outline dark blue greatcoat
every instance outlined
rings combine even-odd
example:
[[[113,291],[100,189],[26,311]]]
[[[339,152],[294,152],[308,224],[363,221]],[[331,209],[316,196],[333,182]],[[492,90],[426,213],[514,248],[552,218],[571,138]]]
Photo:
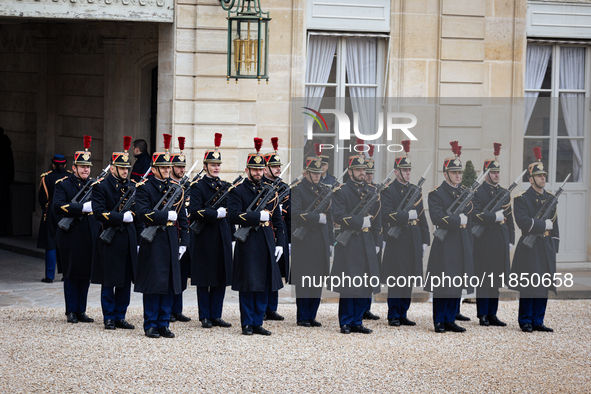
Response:
[[[237,291],[254,292],[277,291],[283,287],[279,266],[275,261],[275,246],[284,246],[284,239],[283,222],[277,201],[272,201],[265,208],[272,213],[271,218],[272,226],[260,226],[258,231],[251,229],[250,234],[244,243],[237,240],[234,253],[232,289]],[[228,204],[229,217],[231,225],[248,226],[255,226],[260,224],[260,213],[252,212],[246,212],[247,208],[259,193],[260,185],[256,185],[249,179],[245,179],[243,183],[232,190],[230,194]],[[268,255],[264,258],[259,257],[264,253]],[[268,260],[270,267],[266,264]],[[284,248],[284,253],[288,252]]]
[[[289,245],[291,242],[291,207],[290,194],[288,194],[279,205],[284,226],[284,239],[283,237],[284,242],[279,246],[283,246],[284,252],[279,261],[278,262],[280,269],[282,277],[287,279],[289,275],[290,267]],[[274,183],[268,178],[263,175],[263,182],[270,184]]]
[[[59,272],[63,274],[65,278],[86,280],[90,279],[94,244],[98,234],[99,224],[91,213],[82,213],[83,204],[77,203],[71,203],[71,201],[87,182],[95,182],[94,179],[81,180],[72,173],[56,182],[55,186],[53,206],[57,222],[64,217],[74,217],[75,219],[67,232],[58,227],[56,238],[57,250],[57,259]]]
[[[168,211],[154,211],[154,207],[166,192],[173,181],[169,179],[161,181],[154,177],[150,177],[145,181],[137,184],[135,203],[136,207],[136,217],[147,226],[164,225],[164,230],[158,230],[154,239],[151,243],[141,238],[140,251],[138,256],[135,291],[147,294],[168,294],[169,278],[172,278],[174,294],[180,294],[182,290],[181,283],[181,266],[178,258],[179,246],[188,246],[189,239],[187,218],[184,203],[185,199],[183,195],[174,208],[178,216],[177,221],[178,227],[173,223],[168,222]]]
[[[190,212],[191,221],[202,221],[205,225],[199,235],[191,231],[191,284],[197,286],[224,287],[232,284],[232,232],[228,216],[218,219],[216,210],[206,207],[205,203],[221,189],[228,182],[206,176],[191,187]],[[222,206],[227,208],[228,196]]]
[[[414,205],[412,209],[416,210],[419,219],[410,221],[408,212],[404,212],[402,209],[398,210],[399,205],[403,202],[412,190],[410,183],[402,184],[396,179],[382,194],[383,203],[381,213],[385,229],[383,234],[386,244],[381,270],[382,283],[386,283],[388,277],[408,276],[423,276],[423,244],[430,244],[429,228],[424,210],[422,195]],[[401,231],[398,240],[388,235],[389,226],[401,226]]]
[[[146,171],[150,168],[151,160],[150,156],[148,152],[143,152],[136,156],[135,155],[136,161],[132,169],[130,178],[134,183],[140,182]]]
[[[365,296],[369,297],[373,293],[380,293],[378,260],[375,248],[382,247],[381,228],[381,218],[379,214],[381,201],[376,202],[369,212],[372,217],[371,226],[368,231],[362,231],[363,217],[350,214],[370,188],[375,186],[368,185],[364,182],[358,183],[350,180],[333,194],[332,213],[334,221],[340,225],[342,230],[349,229],[359,231],[351,236],[346,247],[337,242],[335,249],[335,255],[331,275],[342,279],[343,276],[360,277],[367,275],[367,287],[363,286],[359,287],[352,283],[351,287],[347,282],[331,289],[342,294]],[[372,287],[370,281],[371,276],[378,278],[376,283]]]
[[[499,192],[505,189],[498,185],[494,186],[486,182],[476,191],[473,201],[474,203],[474,209],[472,213],[472,220],[474,225],[481,225],[485,226],[485,230],[480,238],[473,236],[473,250],[474,272],[480,279],[485,273],[488,278],[482,286],[482,290],[499,288],[503,286],[500,275],[504,274],[506,283],[510,270],[510,249],[509,244],[515,244],[515,231],[510,199],[508,198],[506,204],[502,207],[505,218],[503,222],[496,222],[496,217],[495,212],[484,212],[484,209],[490,201],[494,199]],[[492,272],[494,276],[492,283],[489,276]]]
[[[473,262],[473,253],[470,215],[473,209],[473,201],[467,205],[463,212],[468,218],[467,228],[461,228],[461,221],[459,215],[448,215],[447,210],[466,187],[460,185],[457,189],[445,181],[441,185],[430,192],[428,197],[429,213],[432,222],[435,226],[448,230],[446,238],[442,241],[434,237],[430,252],[427,270],[429,278],[425,286],[425,291],[434,292],[438,295],[451,298],[460,297],[462,288],[467,288],[469,293],[474,290],[470,286],[464,287],[464,283],[457,287],[447,281],[445,285],[433,288],[432,284],[437,285],[437,281],[433,282],[434,277],[441,278],[443,273],[451,278],[458,276],[463,277],[465,273],[468,278],[474,275]]]
[[[138,233],[135,222],[123,223],[124,213],[119,212],[119,207],[118,203],[129,187],[136,187],[126,180],[122,182],[118,180],[113,176],[109,175],[93,187],[93,195],[92,204],[94,216],[102,225],[99,233],[112,226],[117,229],[111,243],[107,244],[98,237],[95,248],[91,281],[109,287],[123,287],[125,283],[125,278],[127,259],[131,259],[134,275],[137,270],[137,245],[139,244]],[[131,211],[135,211],[135,205],[133,205]]]
[[[68,175],[68,171],[64,169],[59,170],[55,169],[41,175],[41,179],[38,194],[38,200],[42,210],[42,214],[38,234],[37,247],[42,249],[51,250],[56,248],[55,238],[57,231],[57,223],[55,211],[52,209],[53,205],[53,198],[56,181]]]
[[[539,274],[541,283],[542,275],[547,274],[551,275],[550,279],[553,279],[556,269],[556,256],[559,246],[559,234],[558,221],[555,208],[551,217],[553,224],[553,230],[545,231],[546,226],[544,221],[535,218],[538,212],[548,198],[552,195],[546,191],[540,195],[531,186],[528,190],[514,197],[514,210],[515,222],[522,231],[522,235],[516,247],[511,272],[517,274],[520,279],[522,274],[527,273],[530,279],[533,274]],[[546,297],[548,289],[556,292],[555,286],[545,287],[543,285],[532,286],[530,280],[530,285],[525,287],[519,286],[509,286],[509,288],[523,292],[528,295]],[[531,250],[523,244],[524,237],[531,234],[538,234]]]
[[[308,210],[309,206],[314,202],[321,191],[321,186],[312,183],[305,178],[292,191],[291,200],[294,225],[294,230],[300,227],[304,227],[308,229],[304,239],[300,240],[294,237],[292,241],[292,254],[291,258],[292,268],[290,279],[291,284],[302,286],[302,276],[314,277],[322,279],[329,273],[330,259],[330,246],[334,244],[333,221],[329,203],[324,211],[327,221],[325,225],[319,223],[320,213],[315,213],[312,209]],[[297,293],[298,298],[307,298],[311,289],[306,282],[306,288]]]

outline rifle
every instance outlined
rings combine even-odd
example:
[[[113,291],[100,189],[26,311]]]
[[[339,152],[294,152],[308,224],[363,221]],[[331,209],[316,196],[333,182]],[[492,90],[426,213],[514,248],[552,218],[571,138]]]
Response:
[[[479,176],[470,188],[466,188],[448,208],[445,212],[449,215],[459,215],[471,201],[475,193],[482,184],[487,174],[489,173],[490,169]],[[448,230],[441,228],[437,228],[434,232],[434,236],[438,238],[441,242],[444,240],[447,234]],[[452,210],[455,205],[456,208]]]
[[[276,190],[282,186],[282,182],[281,175],[285,174],[285,169],[278,178],[274,180],[272,184],[264,184],[262,189],[249,205],[246,210],[246,212],[256,212],[258,213],[265,209],[266,206],[272,198],[276,196]],[[261,225],[254,226],[245,226],[238,228],[234,234],[235,238],[244,243],[248,237],[252,228],[257,232]]]
[[[391,171],[383,182],[375,188],[370,188],[369,192],[366,194],[349,215],[350,216],[366,216],[375,203],[379,200],[380,194],[385,188],[387,188],[392,181],[391,177],[395,169]],[[360,233],[359,230],[346,229],[339,234],[335,240],[343,246],[347,245],[352,235]]]
[[[322,191],[315,199],[307,208],[306,211],[310,211],[313,213],[322,213],[326,211],[327,205],[332,197],[332,194],[338,190],[342,185],[342,179],[348,170],[346,168],[339,178],[332,187],[323,184],[321,185]],[[303,240],[309,229],[309,227],[305,226],[301,226],[293,231],[292,236],[299,240]]]
[[[118,213],[129,211],[133,205],[136,191],[136,185],[131,182],[127,190],[116,205],[115,208],[119,207],[116,212],[120,212]],[[117,231],[121,231],[124,229],[124,225],[122,225],[117,227],[111,226],[102,231],[99,237],[102,241],[110,245],[112,241],[116,232]],[[140,182],[144,181],[147,177],[151,170],[151,168],[149,168],[140,180]]]
[[[558,203],[558,197],[563,193],[563,188],[570,177],[571,176],[570,172],[564,181],[554,195],[547,199],[536,215],[536,219],[542,220],[544,221],[550,219],[550,216]],[[537,237],[542,234],[530,234],[525,237],[523,243],[526,246],[530,249],[533,249],[534,244]]]
[[[408,212],[411,210],[422,195],[422,186],[426,180],[426,176],[432,166],[432,162],[423,175],[420,179],[417,185],[410,185],[411,191],[407,194],[406,198],[401,201],[397,208],[397,211],[401,211]],[[398,239],[402,230],[402,225],[395,225],[390,227],[388,231],[388,235],[394,237],[392,238]]]
[[[152,211],[169,211],[184,193],[184,187],[187,182],[189,182],[189,175],[197,164],[197,161],[181,180],[177,183],[174,182],[170,184],[168,189],[161,199],[158,202]],[[157,230],[160,229],[164,230],[165,225],[155,225],[144,228],[140,236],[145,240],[150,243],[154,240]]]
[[[231,183],[225,182],[223,186],[211,197],[206,202],[204,205],[205,208],[216,210],[221,207],[221,205],[229,195],[230,191],[240,184],[244,179],[242,175],[240,175]],[[202,231],[206,224],[202,221],[196,220],[191,223],[189,227],[197,236]]]
[[[511,192],[517,187],[517,183],[523,176],[527,172],[527,168],[519,175],[509,187],[508,189],[502,189],[486,206],[483,211],[485,213],[496,212],[502,208],[510,199]],[[484,232],[485,226],[480,224],[476,224],[472,229],[472,233],[475,237],[480,238]]]
[[[103,170],[97,179],[97,180],[92,179],[88,179],[84,186],[74,197],[69,204],[76,203],[83,204],[87,202],[91,199],[92,188],[97,182],[101,180],[106,176],[111,165],[109,163]],[[69,230],[75,218],[76,217],[64,217],[59,221],[58,225],[62,230],[67,231]],[[79,216],[77,220],[82,220],[83,216]]]

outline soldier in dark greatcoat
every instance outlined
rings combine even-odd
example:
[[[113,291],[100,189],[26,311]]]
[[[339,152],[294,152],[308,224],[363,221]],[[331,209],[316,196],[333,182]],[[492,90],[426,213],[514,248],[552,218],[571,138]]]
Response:
[[[291,258],[292,268],[289,282],[295,286],[297,311],[297,325],[305,327],[318,327],[322,324],[315,319],[320,303],[323,284],[322,279],[329,274],[331,249],[334,242],[333,223],[330,207],[330,200],[323,206],[323,210],[315,212],[319,199],[319,195],[330,186],[320,184],[320,179],[322,174],[320,152],[318,148],[321,144],[315,144],[317,157],[307,157],[306,162],[305,176],[299,184],[292,189],[292,210],[295,228],[306,228],[306,233],[303,239],[293,238],[293,249]],[[316,206],[310,208],[315,201]]]
[[[94,217],[102,224],[101,231],[112,227],[116,229],[112,240],[109,244],[98,237],[95,248],[91,281],[102,285],[101,294],[101,302],[105,329],[113,331],[117,328],[128,329],[136,328],[125,320],[126,312],[130,302],[131,285],[137,263],[138,232],[134,223],[134,206],[122,212],[122,206],[125,202],[124,197],[130,188],[135,188],[128,179],[129,172],[131,168],[129,155],[128,151],[131,143],[131,137],[124,135],[124,152],[113,152],[110,170],[111,174],[96,184],[93,188],[92,204]]]
[[[401,141],[407,155],[395,158],[395,174],[396,178],[392,183],[383,193],[382,219],[385,229],[383,234],[386,244],[381,270],[382,282],[388,284],[388,321],[390,326],[413,326],[417,324],[407,318],[407,313],[410,306],[412,290],[414,284],[410,277],[423,277],[423,255],[430,243],[429,230],[423,204],[422,193],[410,210],[406,212],[398,207],[409,197],[416,186],[410,183],[412,164],[409,156],[410,140]],[[397,239],[387,234],[391,226],[401,226],[400,234]],[[405,282],[393,280],[403,277]],[[393,279],[388,283],[389,276]]]
[[[206,150],[203,162],[205,174],[201,180],[191,186],[190,211],[191,222],[197,222],[204,226],[198,234],[191,231],[190,253],[191,257],[191,283],[197,286],[197,296],[200,320],[203,328],[220,327],[231,327],[231,324],[221,319],[226,287],[232,284],[232,232],[227,211],[228,195],[216,210],[212,208],[226,182],[219,178],[222,161],[220,149],[222,134],[215,132],[214,141],[214,149]]]
[[[278,262],[282,278],[288,279],[290,269],[289,265],[291,237],[291,206],[290,195],[288,194],[279,202],[279,206],[284,226],[284,242],[282,245],[284,252]],[[278,137],[271,138],[274,152],[268,153],[263,156],[266,163],[264,170],[263,183],[272,184],[281,174],[281,168],[282,164],[278,152]],[[267,308],[265,313],[264,320],[270,320],[281,321],[285,318],[277,313],[279,291],[271,291],[268,296],[268,301]]]
[[[262,180],[265,164],[264,158],[259,152],[262,145],[262,139],[255,137],[255,145],[256,153],[249,154],[246,167],[248,179],[232,190],[228,203],[228,211],[231,224],[246,227],[258,226],[258,232],[251,228],[248,238],[243,242],[237,240],[235,245],[233,271],[232,289],[239,292],[242,332],[245,336],[255,334],[268,335],[272,333],[262,327],[264,314],[267,308],[269,291],[277,291],[283,287],[278,261],[284,252],[283,248],[284,242],[283,222],[276,195],[260,212],[247,211],[248,207],[257,197],[264,187]]]
[[[180,260],[181,268],[181,293],[173,296],[172,312],[170,318],[170,322],[187,322],[191,320],[191,318],[183,314],[183,293],[186,289],[191,267],[191,250],[190,245]],[[180,153],[171,154],[171,160],[172,168],[170,178],[176,182],[180,182],[186,174],[186,156],[184,155],[185,141],[185,137],[179,136],[178,138]],[[188,192],[185,195],[185,200],[183,204],[184,208],[187,209],[190,197]],[[187,211],[187,217],[191,218]]]
[[[475,225],[482,225],[485,229],[480,237],[473,236],[473,258],[475,275],[481,278],[486,274],[488,279],[477,288],[477,315],[482,326],[507,326],[497,316],[499,296],[499,288],[503,286],[501,282],[501,276],[508,278],[510,270],[510,251],[515,241],[515,232],[510,197],[501,208],[495,212],[484,212],[484,208],[504,189],[499,185],[501,167],[498,158],[500,151],[501,144],[494,143],[494,159],[488,159],[484,161],[483,171],[490,170],[483,184],[476,192],[474,196],[474,209],[472,213],[472,220]],[[494,275],[491,281],[490,274]]]
[[[84,136],[84,151],[77,151],[74,156],[72,173],[58,180],[55,185],[53,208],[59,222],[62,217],[75,217],[68,231],[58,227],[56,238],[58,267],[64,275],[64,287],[67,321],[71,323],[84,322],[93,322],[94,320],[86,315],[87,298],[90,282],[94,243],[98,235],[99,224],[92,214],[92,205],[91,201],[80,203],[71,202],[78,193],[87,186],[89,187],[96,181],[89,177],[92,164],[90,151],[91,136]]]
[[[446,212],[454,203],[465,188],[461,183],[463,172],[462,164],[460,160],[461,148],[455,140],[451,144],[455,157],[444,159],[443,170],[445,179],[440,186],[431,191],[428,196],[429,212],[432,223],[437,227],[447,230],[447,235],[443,241],[435,237],[430,252],[427,270],[428,280],[424,289],[433,293],[433,319],[436,333],[442,333],[446,331],[462,332],[466,329],[455,323],[461,295],[463,288],[469,288],[463,283],[454,285],[451,280],[443,281],[445,275],[448,279],[456,277],[473,276],[472,240],[470,230],[470,220],[469,216],[473,209],[473,202],[470,202],[460,214],[450,215]]]
[[[556,207],[550,215],[550,219],[542,220],[536,217],[542,206],[546,203],[548,199],[555,198],[552,194],[545,190],[546,178],[547,173],[541,160],[541,151],[540,147],[534,147],[534,153],[538,161],[528,165],[530,188],[514,198],[514,208],[515,222],[522,231],[522,235],[516,247],[511,272],[520,279],[524,274],[533,279],[534,275],[538,275],[541,283],[544,275],[549,276],[552,281],[552,286],[545,286],[541,284],[537,286],[531,285],[534,280],[530,280],[529,286],[523,286],[520,281],[517,286],[512,286],[510,281],[510,288],[520,292],[518,323],[524,332],[540,331],[545,332],[552,332],[552,329],[544,325],[544,320],[549,289],[556,292],[553,279],[556,272],[556,254],[559,248],[559,233]],[[523,242],[528,235],[537,235],[532,249],[528,248]]]
[[[382,240],[378,237],[381,230],[381,219],[378,214],[380,209],[380,202],[375,203],[366,216],[352,215],[353,210],[374,185],[366,185],[365,178],[366,165],[364,154],[349,156],[348,174],[350,178],[345,185],[333,194],[332,212],[335,223],[339,224],[342,230],[354,230],[346,246],[338,243],[335,248],[335,255],[330,279],[341,278],[341,283],[330,283],[329,289],[340,293],[339,308],[339,320],[341,328],[341,333],[346,334],[353,332],[368,334],[373,331],[362,325],[363,315],[367,308],[367,298],[380,291],[378,262],[377,255],[381,247]],[[368,278],[360,284],[354,278]]]
[[[68,171],[65,168],[67,162],[66,157],[60,154],[55,154],[52,159],[52,170],[42,174],[38,194],[38,198],[42,211],[42,215],[39,227],[37,245],[38,248],[45,249],[45,276],[41,281],[47,283],[52,283],[55,277],[56,261],[56,247],[55,240],[57,229],[57,224],[56,215],[53,209],[53,198],[56,181],[68,175]]]
[[[137,140],[133,141],[133,153],[136,160],[135,164],[133,166],[131,174],[131,180],[136,183],[140,182],[146,171],[150,168],[151,160],[150,155],[148,151],[148,146],[146,141],[142,139]]]
[[[150,242],[143,238],[141,240],[137,268],[135,291],[143,293],[144,313],[144,328],[146,336],[153,338],[165,337],[173,339],[174,335],[169,328],[169,321],[172,310],[173,295],[181,293],[181,271],[180,260],[186,251],[188,243],[188,223],[184,203],[184,192],[167,211],[162,209],[164,205],[157,207],[158,202],[166,195],[171,198],[174,191],[182,186],[169,179],[171,168],[171,159],[169,151],[171,135],[165,134],[164,139],[165,152],[157,152],[152,155],[152,171],[153,175],[146,180],[137,184],[136,197],[136,217],[145,224],[146,229],[152,226],[158,226],[154,239]]]

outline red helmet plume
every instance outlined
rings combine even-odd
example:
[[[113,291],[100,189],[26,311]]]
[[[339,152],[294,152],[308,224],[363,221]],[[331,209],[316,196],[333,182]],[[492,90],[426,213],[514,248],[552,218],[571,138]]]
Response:
[[[84,135],[83,138],[83,142],[85,150],[87,150],[89,149],[91,145],[92,137],[88,135]]]
[[[404,150],[407,154],[407,156],[410,150],[410,147],[411,141],[409,140],[405,140],[401,142],[402,145]]]
[[[179,148],[181,152],[184,151],[185,147],[185,137],[178,137],[179,147]]]
[[[458,146],[457,149],[457,154],[456,152],[457,157],[460,157],[462,152],[461,153],[462,146]]]
[[[538,161],[541,161],[542,157],[541,148],[539,147],[534,147],[533,150],[535,156]]]
[[[373,144],[369,144],[369,146],[368,153],[370,157],[373,157],[375,146]]]
[[[163,139],[164,137],[163,143],[164,141],[164,146],[165,150],[169,150],[170,146],[170,142],[171,142],[172,135],[168,134],[163,134]]]
[[[128,151],[130,149],[131,145],[132,137],[130,136],[124,136],[124,151]]]
[[[263,139],[261,138],[255,137],[254,140],[255,149],[258,154],[261,148],[263,143]]]
[[[323,144],[321,143],[315,143],[314,146],[316,156],[319,157],[322,153],[323,148]]]
[[[494,143],[494,156],[497,157],[499,156],[502,144],[498,143]]]
[[[272,145],[274,150],[277,152],[278,148],[278,137],[272,137],[271,140]]]
[[[359,138],[357,138],[356,146],[357,145],[364,145],[364,140]]]
[[[452,148],[452,151],[457,157],[458,153],[458,141],[451,141],[450,144]]]
[[[220,147],[221,145],[222,134],[220,133],[215,133],[214,138],[214,146],[216,149]]]

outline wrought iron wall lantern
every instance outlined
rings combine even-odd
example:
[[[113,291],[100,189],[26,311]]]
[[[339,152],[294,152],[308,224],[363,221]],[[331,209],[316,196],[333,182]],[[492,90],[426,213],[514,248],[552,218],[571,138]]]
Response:
[[[260,0],[219,0],[223,9],[228,11],[228,47],[227,70],[227,82],[233,77],[238,83],[238,79],[257,79],[260,85],[261,78],[268,82],[268,45],[269,23],[271,19],[268,12],[262,12],[260,5]]]

